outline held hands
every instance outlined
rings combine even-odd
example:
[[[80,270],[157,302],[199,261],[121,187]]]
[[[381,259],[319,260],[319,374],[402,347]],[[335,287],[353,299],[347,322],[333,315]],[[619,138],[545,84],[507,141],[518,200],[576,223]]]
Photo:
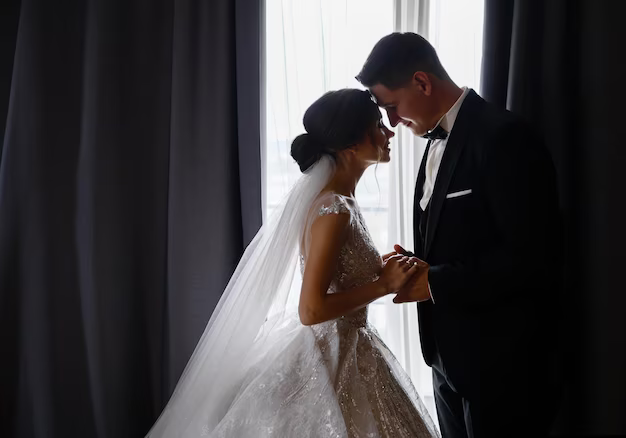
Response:
[[[415,257],[411,257],[411,260],[416,261],[417,271],[413,275],[409,277],[398,291],[397,295],[393,299],[394,303],[415,302],[428,301],[431,297],[428,279],[429,265],[425,262]],[[401,257],[397,254],[412,254],[399,245],[394,245],[394,251],[383,256],[383,262],[393,257]]]
[[[380,276],[380,280],[385,286],[387,293],[394,293],[400,290],[411,277],[417,272],[418,266],[418,259],[414,257],[411,257],[396,254],[392,255],[386,255],[383,257],[384,265]]]

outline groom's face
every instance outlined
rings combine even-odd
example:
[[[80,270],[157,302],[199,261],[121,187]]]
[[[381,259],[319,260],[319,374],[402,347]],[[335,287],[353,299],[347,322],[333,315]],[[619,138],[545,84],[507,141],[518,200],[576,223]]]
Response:
[[[376,84],[369,89],[379,106],[386,111],[391,125],[394,127],[401,124],[407,127],[416,135],[421,136],[431,129],[432,120],[428,95],[424,90],[411,84],[404,87],[392,90],[381,84]]]

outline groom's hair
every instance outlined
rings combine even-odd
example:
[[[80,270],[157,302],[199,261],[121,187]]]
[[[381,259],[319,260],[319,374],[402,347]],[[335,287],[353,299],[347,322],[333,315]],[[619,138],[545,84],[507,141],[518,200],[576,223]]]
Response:
[[[355,78],[366,87],[371,87],[377,84],[381,84],[391,90],[403,87],[410,81],[416,71],[420,71],[432,74],[441,79],[449,80],[449,76],[441,64],[434,48],[426,39],[415,33],[405,32],[407,33],[393,33],[384,37],[374,46],[361,71]]]

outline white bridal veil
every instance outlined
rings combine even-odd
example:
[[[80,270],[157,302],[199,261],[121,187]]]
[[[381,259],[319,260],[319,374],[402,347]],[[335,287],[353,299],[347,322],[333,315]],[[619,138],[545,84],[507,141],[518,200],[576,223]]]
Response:
[[[287,316],[290,289],[294,274],[298,265],[299,245],[304,234],[310,207],[334,172],[334,163],[331,157],[324,156],[299,179],[282,204],[262,227],[244,253],[208,323],[166,407],[148,434],[149,438],[210,435],[230,406],[246,371],[246,356],[253,346],[264,341],[272,331]]]

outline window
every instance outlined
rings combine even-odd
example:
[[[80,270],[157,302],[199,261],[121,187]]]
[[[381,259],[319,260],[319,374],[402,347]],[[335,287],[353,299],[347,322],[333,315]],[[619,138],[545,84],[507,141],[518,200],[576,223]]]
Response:
[[[289,154],[292,139],[303,131],[302,117],[306,108],[326,91],[347,87],[363,88],[354,78],[374,45],[380,38],[394,31],[412,31],[424,35],[436,48],[443,65],[455,82],[478,90],[482,50],[483,0],[266,0],[266,133],[264,202],[266,217],[278,205],[301,173]],[[356,196],[372,236],[381,253],[391,250],[394,242],[412,248],[412,230],[413,190],[425,145],[424,141],[399,126],[391,145],[392,163],[371,167],[363,176],[357,189]],[[436,418],[430,370],[423,361],[420,348],[415,304],[394,305],[389,296],[370,305],[370,320],[408,373],[432,415]]]
[[[374,44],[383,36],[393,31],[393,0],[267,0],[266,7],[266,133],[266,213],[273,210],[300,175],[299,167],[293,162],[289,152],[292,139],[303,132],[302,118],[305,110],[326,91],[347,87],[362,88],[354,78]],[[361,185],[367,187],[363,198],[359,197],[362,206],[379,203],[379,193],[384,196],[385,190],[379,192],[373,173],[369,171]],[[382,168],[379,177],[384,180]]]

